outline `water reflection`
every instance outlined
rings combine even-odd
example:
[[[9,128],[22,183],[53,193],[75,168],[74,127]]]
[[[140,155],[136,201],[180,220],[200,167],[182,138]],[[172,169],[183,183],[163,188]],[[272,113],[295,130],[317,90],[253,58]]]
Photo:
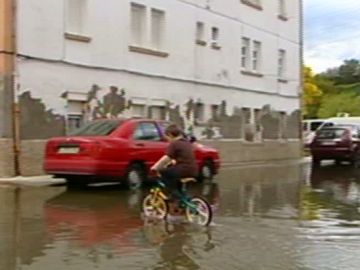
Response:
[[[202,269],[200,262],[198,261],[201,256],[201,253],[207,253],[213,250],[216,246],[212,239],[212,228],[206,228],[182,224],[149,219],[145,219],[143,231],[148,242],[159,247],[160,260],[150,269]]]
[[[140,212],[141,201],[147,190],[132,192],[120,190],[118,186],[94,187],[77,191],[68,191],[63,187],[40,188],[0,187],[0,270],[30,270],[47,269],[53,266],[58,269],[211,269],[285,269],[358,269],[360,254],[360,171],[347,166],[329,166],[312,170],[310,166],[270,166],[264,167],[258,166],[223,171],[217,182],[193,185],[189,191],[194,195],[201,195],[210,202],[215,212],[214,226],[204,228],[188,224],[184,218],[176,217],[167,222],[142,218]]]

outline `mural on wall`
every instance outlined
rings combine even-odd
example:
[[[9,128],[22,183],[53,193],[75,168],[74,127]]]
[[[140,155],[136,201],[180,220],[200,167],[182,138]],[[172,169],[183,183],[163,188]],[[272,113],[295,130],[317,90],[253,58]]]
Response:
[[[184,119],[181,114],[180,105],[177,105],[168,101],[167,100],[165,109],[165,113],[167,116],[168,120],[178,125],[183,129],[185,128],[185,123]]]
[[[121,116],[123,112],[131,107],[131,100],[126,100],[125,95],[126,94],[124,89],[121,89],[119,94],[119,88],[115,86],[110,86],[110,92],[103,96],[102,101],[99,97],[99,93],[98,93],[101,89],[97,84],[93,84],[91,88],[87,95],[87,101],[85,105],[85,117],[86,121],[89,121],[97,119],[106,118],[116,118]]]
[[[19,96],[20,120],[20,135],[21,139],[27,140],[34,139],[46,139],[50,137],[56,136],[60,136],[65,134],[65,117],[61,115],[54,113],[52,109],[47,109],[44,103],[40,99],[32,97],[30,92],[26,91]]]
[[[300,110],[295,111],[289,115],[273,110],[269,104],[260,109],[234,107],[229,109],[226,99],[217,104],[205,104],[199,99],[190,98],[182,104],[177,104],[167,100],[161,111],[157,111],[157,116],[161,115],[161,119],[167,120],[177,124],[184,129],[186,133],[194,135],[200,139],[241,139],[251,142],[260,142],[265,139],[275,140],[280,139],[297,139],[300,135],[299,123],[300,117]],[[65,116],[54,113],[51,109],[47,109],[41,100],[32,97],[28,90],[18,97],[21,110],[21,139],[42,139],[65,134],[67,120]],[[132,114],[131,110],[134,105],[131,99],[127,98],[125,89],[114,86],[103,88],[94,83],[80,103],[82,123],[98,119],[112,119],[120,117],[128,117]],[[153,114],[153,107],[144,105],[145,117],[151,118]],[[60,96],[69,102],[69,93],[65,92]],[[206,108],[209,109],[209,116],[206,115]]]

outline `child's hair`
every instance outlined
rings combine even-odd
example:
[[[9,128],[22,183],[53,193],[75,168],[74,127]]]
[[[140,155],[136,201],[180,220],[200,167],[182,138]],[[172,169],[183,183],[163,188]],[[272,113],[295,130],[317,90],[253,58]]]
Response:
[[[168,135],[174,137],[178,137],[182,135],[183,135],[183,131],[175,124],[172,124],[168,126],[165,130],[165,135]]]

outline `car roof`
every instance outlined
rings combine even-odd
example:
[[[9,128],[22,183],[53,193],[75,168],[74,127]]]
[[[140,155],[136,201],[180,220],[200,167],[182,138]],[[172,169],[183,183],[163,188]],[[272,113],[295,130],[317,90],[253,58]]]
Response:
[[[338,124],[331,126],[327,126],[320,129],[320,130],[327,129],[337,129],[341,128],[344,129],[349,128],[360,127],[360,123],[359,125],[355,124]]]

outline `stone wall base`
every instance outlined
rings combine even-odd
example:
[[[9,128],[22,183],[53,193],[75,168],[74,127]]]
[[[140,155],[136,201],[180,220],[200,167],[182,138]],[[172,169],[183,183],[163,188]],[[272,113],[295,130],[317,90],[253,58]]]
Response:
[[[268,162],[280,160],[294,159],[301,158],[301,146],[300,141],[288,141],[284,142],[276,141],[265,141],[261,143],[248,143],[237,140],[219,141],[204,141],[203,143],[218,149],[220,153],[222,166],[235,165],[247,162]],[[20,166],[21,174],[24,176],[35,176],[44,174],[43,167],[43,159],[46,140],[24,140],[21,144]]]
[[[35,176],[44,174],[43,167],[43,163],[44,155],[46,140],[23,140],[21,143],[21,151],[19,159],[20,165],[20,171],[23,176]]]
[[[232,140],[224,141],[218,140],[220,141],[204,141],[203,143],[206,145],[212,146],[220,152],[221,160],[222,165],[235,165],[240,163],[249,162],[267,162],[291,159],[297,159],[301,158],[301,145],[300,140],[284,141],[269,140],[259,143],[253,143],[245,142],[238,140]]]
[[[14,156],[13,145],[13,141],[10,139],[0,139],[0,177],[13,177],[15,174]]]

